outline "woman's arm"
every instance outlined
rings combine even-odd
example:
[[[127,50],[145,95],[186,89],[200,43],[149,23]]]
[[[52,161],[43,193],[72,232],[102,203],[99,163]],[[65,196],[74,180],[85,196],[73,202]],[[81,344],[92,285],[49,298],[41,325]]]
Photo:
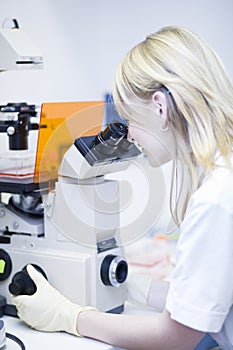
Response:
[[[19,317],[25,322],[33,328],[46,332],[65,331],[78,336],[81,335],[111,344],[122,348],[136,350],[158,349],[163,350],[192,350],[201,339],[205,333],[196,331],[170,319],[169,313],[165,310],[159,317],[147,315],[143,316],[131,315],[118,315],[94,311],[73,303],[51,286],[48,282],[36,269],[29,265],[27,270],[37,287],[36,293],[32,295],[26,295],[12,296],[12,302],[17,308]]]
[[[78,318],[77,327],[78,333],[84,336],[127,349],[138,350],[193,350],[205,334],[203,333],[192,329],[172,320],[168,312],[165,309],[161,316],[152,316],[118,315],[105,313],[86,311],[80,313]]]

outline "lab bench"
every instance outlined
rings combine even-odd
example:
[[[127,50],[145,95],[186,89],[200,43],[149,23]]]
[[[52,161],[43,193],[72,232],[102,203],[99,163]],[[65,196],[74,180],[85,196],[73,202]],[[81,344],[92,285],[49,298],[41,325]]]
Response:
[[[18,338],[24,343],[26,350],[39,350],[43,349],[48,350],[53,348],[57,350],[75,350],[79,349],[84,350],[115,350],[115,348],[110,345],[86,338],[81,338],[62,332],[49,333],[45,332],[41,332],[34,330],[30,328],[23,322],[17,318],[8,316],[4,316],[2,319],[5,321],[6,332],[12,334]],[[6,347],[4,347],[4,350],[18,350],[20,349],[19,345],[12,340],[7,338],[6,343]]]

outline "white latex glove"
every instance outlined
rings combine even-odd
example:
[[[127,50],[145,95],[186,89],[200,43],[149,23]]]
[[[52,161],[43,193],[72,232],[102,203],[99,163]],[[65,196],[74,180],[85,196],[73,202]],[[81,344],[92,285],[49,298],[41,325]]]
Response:
[[[150,291],[152,281],[152,277],[148,275],[137,274],[135,273],[130,273],[126,281],[127,292],[127,296],[126,298],[129,303],[145,307],[148,307],[148,299]]]
[[[33,266],[29,265],[27,267],[27,271],[37,287],[37,291],[32,295],[27,295],[11,296],[12,302],[17,308],[19,318],[21,319],[30,326],[35,329],[48,332],[63,331],[73,334],[77,336],[81,336],[77,331],[77,322],[79,313],[88,310],[97,310],[91,307],[82,307],[70,301],[48,283],[48,282]]]

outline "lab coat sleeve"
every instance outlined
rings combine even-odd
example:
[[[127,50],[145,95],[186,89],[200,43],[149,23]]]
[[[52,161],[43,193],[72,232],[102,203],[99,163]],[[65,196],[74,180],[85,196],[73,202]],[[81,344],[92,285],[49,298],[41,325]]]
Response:
[[[206,332],[219,332],[233,303],[233,212],[220,203],[204,202],[194,202],[189,207],[186,215],[181,227],[179,240],[177,246],[177,256],[176,265],[166,301],[166,309],[170,312],[171,318],[191,328]]]

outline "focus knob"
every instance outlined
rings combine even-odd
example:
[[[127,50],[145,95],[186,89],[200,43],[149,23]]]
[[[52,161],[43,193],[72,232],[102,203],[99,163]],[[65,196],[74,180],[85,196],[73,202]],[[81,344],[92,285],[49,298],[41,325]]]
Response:
[[[9,290],[11,294],[16,296],[19,295],[33,295],[36,291],[36,286],[35,284],[29,275],[27,271],[25,266],[22,270],[18,272],[13,276],[12,281],[9,286]],[[47,277],[43,270],[37,265],[33,264],[32,264],[34,268],[36,268],[47,280]]]

